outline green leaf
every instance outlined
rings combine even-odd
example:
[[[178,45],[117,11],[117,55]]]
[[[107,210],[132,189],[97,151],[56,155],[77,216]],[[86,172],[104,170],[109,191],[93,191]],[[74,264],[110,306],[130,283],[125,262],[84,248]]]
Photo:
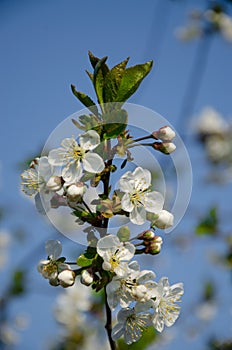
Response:
[[[78,98],[80,102],[86,106],[94,115],[98,116],[98,109],[94,102],[92,100],[89,96],[81,92],[77,91],[74,85],[72,84],[71,83],[71,88],[74,95]]]
[[[91,115],[83,115],[79,116],[79,119],[80,123],[78,122],[74,119],[72,119],[72,121],[76,127],[77,126],[79,129],[87,131],[90,130],[96,130],[100,135],[102,128],[101,123],[97,117],[93,114],[89,114]]]
[[[144,350],[148,348],[156,338],[156,333],[153,327],[152,326],[147,328],[146,328],[142,336],[139,341],[136,342],[129,345],[126,344],[123,339],[119,339],[118,344],[118,349],[121,350]]]
[[[106,61],[107,57],[105,57],[101,59],[95,56],[89,51],[88,52],[89,58],[92,66],[95,70],[97,64],[101,61],[104,60]],[[107,65],[104,63],[106,62],[104,62],[101,67],[104,77],[108,73],[109,69]]]
[[[215,207],[211,208],[208,214],[202,219],[198,225],[195,230],[195,233],[199,235],[213,235],[217,233],[218,219],[217,213],[217,209],[218,208]]]
[[[99,60],[94,69],[94,73],[93,82],[97,97],[100,104],[104,104],[104,78],[106,73],[105,72],[104,66],[107,59],[107,57],[104,57],[100,60]]]
[[[149,62],[142,64],[137,65],[126,69],[122,78],[120,86],[115,101],[121,102],[125,102],[129,97],[133,95],[138,88],[142,81],[150,71],[152,67],[153,63],[153,61],[149,61]]]
[[[110,113],[106,113],[102,115],[103,120],[105,124],[104,125],[104,130],[105,134],[104,137],[105,139],[116,138],[126,129],[128,122],[128,114],[126,110],[122,109],[117,109],[119,110],[115,110]]]
[[[118,237],[121,242],[125,242],[129,241],[130,237],[130,230],[128,226],[123,226],[118,230],[117,235]]]
[[[78,266],[84,267],[91,266],[92,262],[93,262],[93,258],[89,258],[87,257],[83,254],[82,254],[77,258],[76,262]]]
[[[129,60],[129,56],[128,58],[115,66],[108,72],[105,78],[104,91],[104,98],[105,102],[112,102],[116,101],[119,87],[120,87],[121,81],[125,72],[125,69],[127,64]]]
[[[94,74],[90,73],[87,69],[86,72],[92,82],[93,82],[93,75]]]
[[[17,295],[21,294],[25,292],[25,288],[24,286],[26,285],[25,276],[25,272],[21,270],[18,270],[14,271],[12,278],[11,286],[10,287],[9,294],[13,295]]]

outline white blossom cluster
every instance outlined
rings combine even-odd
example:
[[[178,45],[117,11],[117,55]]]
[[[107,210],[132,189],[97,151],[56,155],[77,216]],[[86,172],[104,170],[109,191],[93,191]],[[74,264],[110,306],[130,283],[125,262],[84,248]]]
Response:
[[[103,269],[114,273],[112,280],[106,287],[108,304],[113,311],[119,304],[122,308],[118,313],[117,318],[117,322],[112,331],[112,337],[115,341],[123,335],[126,343],[130,344],[139,340],[145,328],[153,325],[157,331],[162,332],[165,326],[172,326],[178,317],[180,312],[180,307],[176,302],[180,301],[180,298],[183,294],[183,283],[178,283],[170,286],[167,277],[161,278],[159,282],[155,282],[155,272],[148,270],[141,270],[137,261],[131,261],[135,252],[135,246],[129,242],[123,243],[115,235],[108,235],[98,241],[97,248],[97,252],[103,259]]]
[[[195,38],[203,36],[208,33],[211,34],[217,32],[221,34],[224,39],[230,42],[232,41],[232,18],[228,14],[224,12],[222,8],[210,8],[205,11],[200,11],[196,10],[191,13],[189,23],[185,26],[178,28],[176,32],[178,39],[185,41],[189,41]]]
[[[79,181],[83,174],[83,170],[95,174],[101,172],[105,166],[101,157],[96,153],[92,152],[100,143],[100,138],[96,131],[91,130],[79,136],[79,143],[73,138],[66,138],[61,143],[61,147],[50,151],[48,155],[40,158],[36,158],[30,165],[29,169],[23,172],[21,176],[22,180],[22,189],[24,193],[30,196],[35,195],[35,200],[38,208],[40,207],[40,203],[42,200],[42,205],[47,212],[50,208],[52,202],[54,207],[61,205],[68,205],[72,206],[80,201],[87,188],[83,182]]]
[[[149,254],[154,255],[160,252],[163,241],[161,237],[156,234],[156,229],[165,229],[173,226],[173,214],[164,209],[164,198],[160,192],[152,190],[151,184],[152,180],[150,171],[141,167],[125,172],[118,181],[118,187],[110,197],[111,187],[109,183],[109,174],[117,169],[110,157],[117,148],[112,148],[101,156],[101,137],[95,130],[89,130],[79,136],[77,140],[73,137],[64,139],[61,143],[61,147],[51,150],[48,155],[37,158],[32,161],[29,168],[22,175],[22,190],[29,196],[35,195],[35,200],[38,208],[42,205],[45,212],[51,208],[57,208],[64,205],[70,207],[74,215],[83,222],[89,223],[91,229],[100,234],[99,239],[94,236],[94,244],[89,245],[85,253],[80,255],[75,262],[66,263],[66,258],[61,257],[62,247],[60,242],[55,240],[48,240],[45,245],[47,259],[39,261],[38,270],[51,285],[76,288],[75,281],[78,275],[81,283],[98,291],[104,288],[106,292],[108,306],[112,312],[119,308],[117,315],[117,322],[113,328],[111,336],[114,342],[123,335],[126,343],[130,344],[139,340],[143,332],[147,327],[152,326],[159,332],[163,331],[165,325],[169,327],[174,324],[180,313],[180,307],[177,303],[183,293],[183,284],[179,283],[170,286],[167,278],[163,277],[157,283],[155,272],[148,270],[141,270],[137,261],[133,259],[136,254]],[[130,154],[129,148],[142,140],[153,139],[153,143],[146,144],[165,154],[169,154],[175,150],[176,146],[172,141],[176,133],[167,125],[149,135],[129,142],[125,132],[124,145],[127,162]],[[149,229],[141,233],[134,238],[130,238],[129,228],[121,227],[117,236],[108,233],[108,219],[115,215],[122,215],[127,217],[132,224],[141,226],[149,221]],[[105,191],[98,198],[91,201],[91,209],[85,200],[89,185],[97,187],[101,180]],[[58,317],[61,323],[70,322],[65,312]],[[132,244],[133,240],[139,240],[139,243]],[[72,265],[79,267],[72,270]]]
[[[200,139],[204,145],[208,159],[214,164],[220,165],[224,165],[227,170],[227,174],[231,179],[232,165],[232,128],[230,123],[217,111],[211,107],[205,107],[197,118],[195,124],[195,129]]]

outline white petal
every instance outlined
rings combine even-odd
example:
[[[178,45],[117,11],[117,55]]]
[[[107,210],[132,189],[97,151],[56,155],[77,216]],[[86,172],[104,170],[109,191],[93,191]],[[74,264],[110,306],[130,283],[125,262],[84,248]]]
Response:
[[[149,170],[141,168],[142,167],[137,167],[133,173],[135,180],[135,188],[138,190],[143,190],[147,189],[150,186],[151,182],[151,174]]]
[[[134,206],[132,202],[131,201],[129,193],[125,193],[122,198],[121,201],[121,203],[122,209],[128,212],[131,212],[133,210]]]
[[[90,130],[84,134],[80,135],[79,139],[80,145],[84,150],[92,150],[97,147],[100,143],[100,137],[98,133],[94,130]]]
[[[134,187],[134,177],[131,171],[127,171],[119,180],[120,190],[124,192],[128,192],[131,193],[133,191]]]
[[[78,146],[78,144],[74,138],[73,137],[71,138],[67,138],[63,139],[61,143],[62,147],[64,147],[66,150],[65,149],[66,153],[68,149],[69,150]]]
[[[44,157],[46,156],[39,158],[38,172],[39,176],[43,177],[46,181],[47,180],[52,176],[53,170],[53,169],[51,165],[48,161],[48,157]]]
[[[103,171],[105,167],[105,165],[103,159],[97,154],[88,152],[82,160],[84,170],[85,170],[91,173],[99,173]]]
[[[56,260],[61,254],[62,250],[62,246],[60,241],[56,240],[47,240],[45,244],[45,250],[47,254],[52,260]]]
[[[109,235],[100,239],[97,244],[97,252],[101,257],[104,253],[105,255],[105,251],[114,249],[116,250],[118,246],[122,245],[121,244],[118,238],[119,237],[117,237],[113,235]]]
[[[144,205],[146,209],[146,211],[154,213],[158,213],[162,210],[164,202],[164,199],[161,193],[154,191],[153,192],[147,193],[144,199]]]
[[[67,162],[66,156],[67,152],[67,151],[62,148],[56,148],[58,149],[54,149],[49,152],[48,159],[49,163],[54,166],[64,166]]]
[[[112,338],[114,341],[118,339],[122,336],[124,332],[124,328],[122,324],[120,323],[119,323],[115,325],[112,330]]]
[[[154,279],[155,279],[156,276],[154,272],[149,270],[145,270],[141,271],[138,279],[137,280],[140,284],[143,283],[148,282],[146,281],[150,281]]]
[[[155,314],[155,318],[154,316],[152,323],[153,321],[153,325],[155,329],[159,332],[162,332],[164,328],[164,320],[160,317],[158,316],[160,315]]]
[[[74,183],[80,180],[80,179],[82,175],[82,169],[80,165],[80,163],[75,163],[77,162],[70,164],[65,167],[62,171],[62,176],[63,178],[67,184]]]
[[[144,224],[144,223],[146,220],[146,212],[144,208],[145,207],[134,207],[134,208],[130,214],[130,218],[131,222],[135,224],[140,225]]]
[[[127,242],[123,245],[125,246],[121,248],[117,254],[117,257],[121,260],[127,261],[131,260],[134,255],[135,251],[135,247],[132,243],[128,242]]]

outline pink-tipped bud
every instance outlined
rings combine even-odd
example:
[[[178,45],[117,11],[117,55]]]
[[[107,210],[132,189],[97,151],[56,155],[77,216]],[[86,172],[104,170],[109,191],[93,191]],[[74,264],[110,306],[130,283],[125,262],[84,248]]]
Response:
[[[150,244],[146,246],[145,251],[146,254],[156,255],[157,254],[161,251],[161,247],[163,242],[162,238],[159,236],[155,236],[151,242],[148,243]]]
[[[170,127],[169,126],[165,126],[163,127],[162,127],[157,131],[152,134],[154,137],[159,139],[163,141],[171,141],[175,136],[176,135],[174,130]]]
[[[169,154],[175,151],[176,147],[172,142],[156,142],[152,144],[152,147],[156,150],[161,152],[165,154]]]
[[[173,222],[174,218],[173,214],[165,210],[161,210],[158,215],[158,218],[154,221],[154,225],[158,228],[163,229],[169,228],[169,227],[173,226]]]
[[[64,270],[58,274],[58,280],[61,286],[65,288],[69,287],[73,285],[75,281],[75,272],[71,270],[67,269],[65,270]]]
[[[87,187],[86,186],[83,182],[77,182],[77,183],[69,185],[66,190],[66,195],[68,199],[72,202],[76,202],[81,200],[83,196],[86,191]]]
[[[80,281],[83,285],[88,286],[90,286],[93,282],[93,277],[92,273],[87,270],[83,270],[85,271],[82,271]]]
[[[139,240],[150,241],[155,237],[155,234],[153,230],[148,230],[144,231],[137,236],[139,237],[137,237]]]

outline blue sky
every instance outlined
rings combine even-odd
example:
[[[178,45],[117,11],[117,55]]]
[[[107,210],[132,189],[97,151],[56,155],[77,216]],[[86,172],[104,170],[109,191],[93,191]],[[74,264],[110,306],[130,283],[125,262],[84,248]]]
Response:
[[[71,82],[80,90],[94,96],[89,80],[84,70],[90,68],[87,53],[90,49],[97,57],[109,56],[108,63],[112,66],[129,56],[131,65],[144,62],[153,59],[155,63],[151,73],[142,84],[139,92],[134,95],[130,101],[152,109],[161,114],[175,126],[180,124],[178,118],[189,76],[199,42],[198,40],[187,44],[178,41],[174,34],[176,28],[186,23],[189,10],[194,6],[202,8],[203,0],[189,1],[147,0],[141,1],[119,0],[115,2],[107,0],[82,2],[75,0],[64,1],[60,0],[1,0],[0,5],[0,40],[1,44],[0,87],[1,102],[0,106],[1,124],[0,152],[1,166],[0,180],[1,204],[5,205],[11,213],[4,225],[11,229],[24,225],[31,233],[33,243],[27,241],[27,248],[47,238],[47,226],[31,205],[19,192],[20,163],[38,154],[52,130],[67,117],[82,108],[71,92],[70,86]],[[232,72],[231,66],[232,52],[232,44],[225,41],[219,36],[215,36],[211,44],[208,62],[194,109],[194,114],[206,105],[212,105],[228,118],[232,115],[231,108]],[[187,143],[193,162],[203,165],[204,157],[200,148]],[[208,187],[203,197],[205,206],[219,198],[223,201],[223,193],[214,194],[212,187]],[[198,184],[198,175],[205,171],[194,165],[195,190]],[[21,260],[22,252],[16,249],[11,252],[11,257]],[[32,261],[35,266],[43,250],[41,246]],[[30,309],[31,302],[38,300],[34,296],[24,304],[26,309]],[[199,193],[194,190],[193,198],[197,207]],[[25,336],[22,345],[19,349],[27,349]],[[192,134],[187,122],[186,134]],[[48,335],[48,330],[40,329],[40,335],[43,331]],[[179,269],[183,262],[178,260]],[[34,330],[39,319],[33,324]],[[178,272],[173,273],[178,279]],[[37,284],[37,277],[33,277]]]

